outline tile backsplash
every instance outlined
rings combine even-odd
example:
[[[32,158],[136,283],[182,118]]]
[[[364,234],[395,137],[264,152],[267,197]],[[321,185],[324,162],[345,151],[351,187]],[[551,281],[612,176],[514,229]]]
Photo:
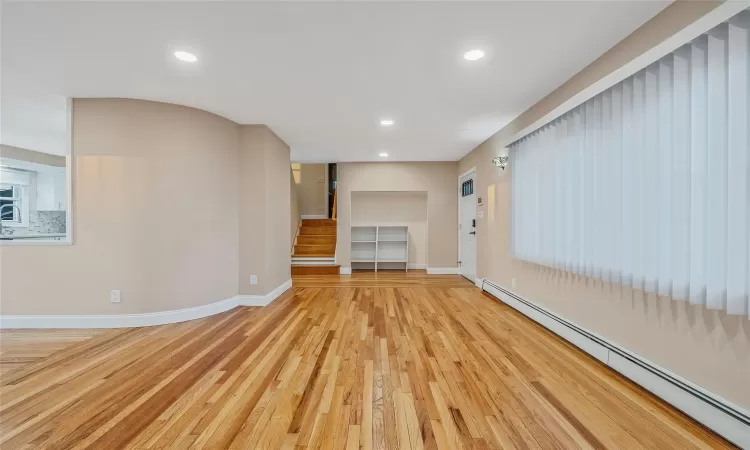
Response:
[[[41,234],[66,233],[66,211],[38,211],[29,213],[29,227],[22,228],[14,227],[13,228],[7,227],[3,229],[3,234],[9,234],[12,229],[14,234]]]

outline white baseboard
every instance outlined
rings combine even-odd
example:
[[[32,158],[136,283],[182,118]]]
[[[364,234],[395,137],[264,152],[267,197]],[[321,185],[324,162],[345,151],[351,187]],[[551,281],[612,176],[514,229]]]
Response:
[[[484,283],[484,278],[475,278],[475,284],[478,288],[482,289],[483,281]]]
[[[304,219],[328,219],[328,216],[326,215],[301,215],[301,218]]]
[[[245,306],[266,306],[268,305],[286,291],[292,287],[292,280],[290,279],[267,294],[263,295],[239,295],[234,297],[238,300],[238,305]]]
[[[442,274],[450,274],[455,275],[459,274],[459,269],[458,267],[452,268],[438,268],[428,267],[426,268],[427,274],[433,275]]]
[[[483,278],[480,283],[482,289],[591,355],[610,367],[685,413],[741,448],[750,449],[750,413],[715,394],[594,333],[575,324],[499,285]]]
[[[225,312],[239,306],[266,306],[292,286],[292,280],[290,279],[267,294],[254,296],[238,295],[213,303],[185,309],[150,313],[134,314],[88,315],[10,315],[0,316],[0,329],[21,329],[25,328],[42,329],[56,328],[60,329],[91,328],[124,328],[154,326],[181,322],[198,319]]]
[[[426,265],[422,264],[408,264],[407,268],[410,270],[422,270],[426,269]],[[340,275],[351,275],[352,273],[352,268],[350,267],[340,267]]]
[[[232,297],[213,303],[185,309],[139,314],[83,315],[8,315],[0,316],[0,329],[18,329],[23,328],[46,329],[52,328],[71,329],[79,328],[83,329],[90,328],[122,328],[152,326],[193,320],[225,312],[238,306],[237,297]]]

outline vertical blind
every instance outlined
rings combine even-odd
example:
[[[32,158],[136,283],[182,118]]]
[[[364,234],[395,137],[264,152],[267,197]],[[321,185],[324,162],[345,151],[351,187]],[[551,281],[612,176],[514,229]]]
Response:
[[[750,11],[745,11],[520,140],[512,144],[512,250],[515,258],[699,304],[735,315],[750,315]]]

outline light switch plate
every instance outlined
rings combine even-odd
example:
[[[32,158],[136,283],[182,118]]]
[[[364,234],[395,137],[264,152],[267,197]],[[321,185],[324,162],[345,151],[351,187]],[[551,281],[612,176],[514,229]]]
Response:
[[[257,285],[257,275],[251,275],[250,278],[250,283],[253,285]]]
[[[482,219],[484,216],[484,212],[482,211],[478,211],[477,213],[477,217],[480,219]]]
[[[110,299],[111,303],[120,303],[121,299],[121,294],[120,290],[112,290],[111,293]]]

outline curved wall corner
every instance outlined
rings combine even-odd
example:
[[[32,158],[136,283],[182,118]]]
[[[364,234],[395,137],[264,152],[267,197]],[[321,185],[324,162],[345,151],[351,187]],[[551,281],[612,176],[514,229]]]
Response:
[[[237,296],[239,280],[239,233],[238,206],[240,126],[231,121],[203,111],[176,105],[148,101],[121,99],[75,99],[73,103],[73,246],[15,246],[0,248],[0,314],[5,322],[13,316],[45,315],[50,316],[133,315],[197,309],[218,312]],[[110,292],[113,288],[121,291],[121,304],[110,303]]]

